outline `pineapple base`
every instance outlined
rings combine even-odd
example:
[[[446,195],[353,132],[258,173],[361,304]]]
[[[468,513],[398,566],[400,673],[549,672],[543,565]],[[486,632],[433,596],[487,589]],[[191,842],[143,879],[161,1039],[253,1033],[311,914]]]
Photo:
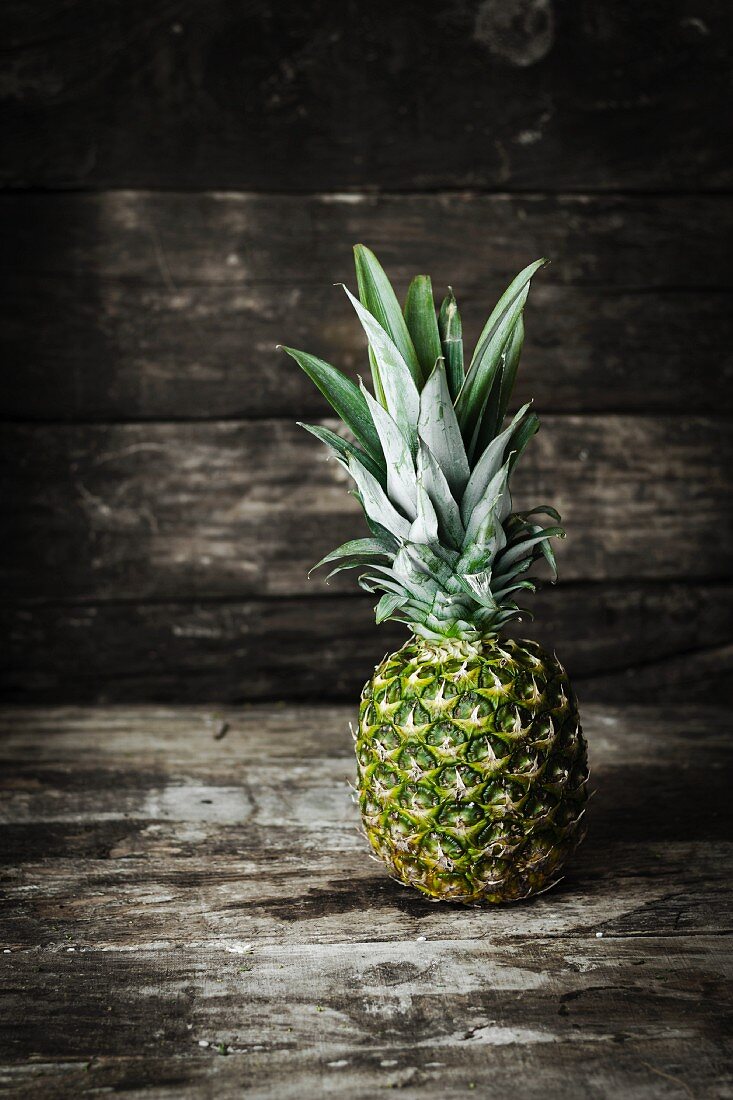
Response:
[[[563,666],[536,643],[528,641],[494,641],[476,646],[462,642],[433,645],[415,637],[383,660],[362,692],[356,746],[359,801],[365,832],[373,848],[394,877],[433,899],[476,905],[517,901],[550,887],[584,835],[584,816],[587,799],[587,748],[580,724],[576,700]]]

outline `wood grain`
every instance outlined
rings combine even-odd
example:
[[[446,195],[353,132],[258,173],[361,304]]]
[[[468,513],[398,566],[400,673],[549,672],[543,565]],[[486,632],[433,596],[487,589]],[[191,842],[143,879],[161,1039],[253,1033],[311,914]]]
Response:
[[[730,978],[730,828],[728,711],[682,705],[668,708],[584,707],[595,788],[589,836],[560,887],[530,903],[483,912],[436,905],[390,880],[366,854],[345,780],[353,771],[346,707],[15,709],[0,714],[3,799],[0,803],[5,919],[1,1085],[8,1096],[74,1097],[112,1088],[140,1097],[273,1096],[348,1094],[360,1097],[398,1086],[409,1096],[453,1097],[515,1087],[520,1072],[523,1096],[623,1093],[644,1099],[669,1095],[726,1096],[731,1082],[724,1021]]]
[[[30,703],[41,701],[237,701],[259,699],[342,699],[354,705],[364,681],[383,654],[401,645],[406,633],[398,624],[375,625],[371,597],[330,596],[271,600],[78,604],[0,609],[0,628],[7,641],[0,669],[0,690],[6,700]],[[733,589],[726,585],[655,584],[607,584],[567,585],[539,592],[531,602],[536,620],[515,625],[516,635],[535,637],[561,657],[582,700],[733,703],[733,649],[730,626],[733,615]]]
[[[354,282],[349,246],[360,238],[376,247],[402,292],[416,269],[432,273],[436,296],[453,284],[462,307],[468,346],[472,346],[494,301],[515,273],[538,254],[552,256],[553,264],[536,279],[527,315],[527,340],[516,400],[534,399],[544,411],[715,411],[731,406],[733,385],[731,283],[723,241],[731,224],[731,206],[724,197],[497,196],[286,196],[109,192],[101,195],[7,195],[0,199],[0,223],[4,244],[0,273],[5,285],[0,307],[6,370],[4,416],[24,419],[142,419],[327,415],[327,407],[310,383],[274,347],[283,342],[310,349],[355,374],[366,370],[364,344],[353,311],[334,281]],[[685,226],[685,248],[678,247],[680,224]]]
[[[263,422],[54,427],[7,427],[2,439],[3,507],[11,532],[0,553],[2,576],[13,599],[203,598],[329,593],[322,575],[307,580],[305,571],[336,545],[359,534],[365,524],[345,473],[309,435],[293,423]],[[725,577],[732,503],[726,491],[732,441],[727,422],[710,418],[549,417],[519,466],[515,482],[516,506],[551,502],[559,508],[570,536],[559,550],[563,580]],[[353,590],[355,582],[347,576],[332,587]]]
[[[433,13],[414,0],[396,6],[376,0],[370,6],[257,2],[241,7],[217,0],[202,6],[190,0],[95,4],[20,0],[4,9],[4,39],[8,45],[7,73],[2,86],[6,154],[1,179],[6,186],[59,187],[141,186],[305,191],[324,188],[381,187],[412,190],[445,187],[583,189],[724,187],[730,183],[730,127],[729,8],[715,0],[696,4],[656,0],[631,8],[594,1],[581,7],[517,0],[505,8],[452,1]]]

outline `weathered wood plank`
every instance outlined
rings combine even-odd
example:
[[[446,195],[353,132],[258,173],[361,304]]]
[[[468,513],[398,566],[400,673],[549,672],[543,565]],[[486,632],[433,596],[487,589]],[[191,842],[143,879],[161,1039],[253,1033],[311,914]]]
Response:
[[[3,847],[17,840],[21,856],[4,873],[7,943],[15,948],[76,946],[92,950],[168,946],[224,947],[236,953],[244,941],[264,945],[301,943],[304,924],[317,931],[318,942],[342,942],[348,912],[348,934],[359,940],[402,938],[406,925],[432,938],[483,938],[487,914],[437,905],[389,881],[379,865],[369,859],[347,783],[354,771],[347,725],[354,708],[278,707],[52,711],[9,710],[2,714]],[[591,809],[591,833],[559,888],[530,905],[491,912],[491,939],[595,933],[616,936],[699,934],[727,929],[731,847],[724,842],[732,820],[727,785],[726,711],[685,706],[660,710],[589,706],[584,711],[596,792]],[[35,851],[33,837],[43,837],[44,824],[52,850]],[[705,790],[692,815],[687,811],[692,792]],[[98,847],[88,850],[88,838],[96,830]]]
[[[537,287],[581,287],[605,291],[706,290],[731,289],[731,277],[721,239],[732,223],[729,195],[571,195],[446,193],[428,195],[322,194],[294,196],[213,191],[195,193],[116,190],[90,194],[4,194],[0,200],[6,244],[1,262],[18,277],[83,278],[169,290],[214,287],[258,289],[269,283],[306,293],[323,293],[337,281],[354,282],[352,243],[362,239],[377,251],[396,286],[403,290],[416,271],[428,271],[437,290],[451,284],[462,301],[464,292],[491,307],[508,282],[527,262],[545,254],[554,262],[537,280]],[[340,314],[351,327],[354,317],[344,298]],[[685,249],[679,247],[680,224],[685,226]]]
[[[469,1027],[466,1040],[453,1049],[427,1043],[417,1048],[411,1043],[341,1049],[342,1057],[332,1057],[331,1042],[324,1051],[319,1038],[326,1026],[320,1016],[307,1016],[313,1021],[307,1044],[297,1049],[269,1043],[264,1050],[220,1048],[216,1041],[205,1050],[195,1049],[187,1056],[158,1054],[69,1059],[59,1065],[41,1058],[0,1067],[0,1081],[14,1100],[37,1096],[47,1100],[73,1100],[105,1090],[122,1093],[132,1100],[195,1100],[215,1093],[217,1100],[241,1100],[243,1091],[255,1100],[298,1100],[305,1096],[348,1096],[357,1100],[371,1100],[381,1092],[396,1089],[408,1100],[434,1097],[438,1100],[463,1100],[470,1089],[490,1097],[515,1094],[519,1077],[522,1100],[540,1100],[561,1095],[571,1100],[623,1093],[632,1100],[688,1100],[691,1094],[722,1100],[730,1098],[730,1077],[726,1052],[716,1038],[695,1041],[696,1058],[689,1058],[678,1027],[670,1028],[670,1037],[644,1035],[638,1042],[632,1028],[619,1028],[599,1042],[596,1034],[586,1040],[577,1019],[568,1020],[568,1041],[549,1046],[528,1029],[497,1030],[492,1034],[506,1043],[488,1042],[485,1030],[474,1045]],[[168,1037],[176,1033],[176,1009],[161,999],[152,1034]],[[249,1011],[239,1009],[238,1018],[249,1020]],[[568,1006],[561,1001],[558,1012]],[[236,1046],[243,1046],[241,1033]]]
[[[585,713],[596,787],[589,836],[561,887],[527,904],[485,912],[432,904],[392,882],[361,851],[343,775],[350,765],[345,708],[14,709],[1,712],[3,842],[45,824],[51,848],[26,852],[4,871],[4,936],[1,1088],[8,1096],[78,1097],[111,1088],[147,1100],[200,1097],[342,1095],[365,1097],[398,1086],[408,1096],[449,1097],[517,1090],[532,1100],[555,1093],[577,1100],[590,1095],[728,1097],[731,1083],[725,1020],[733,961],[727,929],[731,850],[724,838],[732,813],[725,768],[730,751],[726,709],[681,706],[659,709],[587,707]],[[108,837],[107,849],[85,850],[83,836],[92,826]]]
[[[657,0],[632,9],[595,2],[582,8],[517,0],[508,8],[452,2],[433,15],[414,1],[396,6],[377,0],[367,8],[260,1],[242,8],[217,0],[202,8],[187,0],[172,6],[160,0],[106,5],[23,0],[3,11],[9,68],[2,90],[6,157],[0,180],[8,186],[209,186],[296,190],[363,186],[411,189],[444,187],[643,188],[720,187],[730,183],[729,56],[729,9],[713,0],[696,7]]]
[[[308,583],[305,572],[328,550],[363,530],[358,504],[348,490],[348,475],[297,425],[275,421],[262,422],[6,428],[2,442],[4,490],[3,513],[11,533],[0,552],[3,581],[14,599],[206,598],[327,593],[324,580],[317,575]],[[562,579],[718,578],[726,575],[732,502],[726,489],[733,443],[727,422],[710,418],[549,417],[521,463],[515,482],[517,504],[551,502],[560,509],[569,534],[559,553]],[[354,583],[348,576],[334,586],[353,590]]]
[[[6,701],[186,701],[319,698],[355,700],[366,677],[384,653],[401,645],[406,631],[397,624],[375,625],[371,597],[334,596],[293,599],[182,603],[130,603],[11,608],[0,609],[0,623],[7,642],[0,665],[0,688]],[[733,589],[725,585],[652,584],[647,586],[606,583],[544,589],[533,598],[534,622],[517,624],[515,634],[534,637],[561,656],[582,700],[733,702],[733,653],[730,647]]]
[[[4,1026],[11,1064],[29,1056],[46,1061],[102,1060],[99,1074],[93,1061],[86,1090],[105,1079],[106,1057],[177,1057],[183,1084],[189,1064],[197,1077],[204,1059],[216,1076],[239,1069],[239,1084],[271,1089],[281,1074],[285,1088],[275,1094],[291,1096],[301,1067],[315,1085],[319,1078],[337,1093],[350,1081],[362,1088],[428,1084],[428,1095],[462,1095],[471,1081],[477,1087],[495,1084],[495,1057],[505,1081],[526,1057],[543,1082],[549,1080],[582,1052],[590,1063],[565,1096],[585,1097],[584,1085],[604,1072],[608,1083],[628,1076],[642,1087],[636,1097],[661,1096],[653,1067],[675,1065],[674,1042],[683,1080],[707,1096],[726,1096],[725,1029],[718,1016],[724,1008],[731,963],[724,939],[702,939],[693,943],[648,940],[642,954],[634,943],[588,939],[586,943],[527,941],[520,948],[479,941],[468,945],[454,941],[378,945],[353,942],[338,949],[309,947],[255,953],[247,960],[222,953],[184,951],[166,965],[159,953],[56,955],[14,959],[8,964],[11,1004],[22,1004],[29,984],[48,993],[37,1002],[33,1029],[11,1020]],[[219,1053],[229,1054],[226,1071],[211,1062]],[[540,1096],[534,1087],[520,1095]]]
[[[76,419],[326,415],[326,406],[299,371],[274,350],[280,341],[311,349],[355,374],[365,369],[364,345],[353,313],[334,281],[354,282],[349,245],[363,238],[377,246],[401,290],[417,268],[432,272],[437,295],[450,282],[460,298],[468,344],[472,346],[494,299],[517,270],[536,255],[548,254],[556,261],[536,281],[528,313],[527,340],[517,399],[534,398],[545,411],[713,411],[730,404],[733,380],[730,277],[719,241],[731,223],[731,206],[719,196],[675,198],[493,196],[317,197],[113,193],[103,195],[5,196],[0,202],[5,290],[0,305],[6,366],[5,415],[19,418]],[[686,225],[685,249],[678,248],[679,224]]]

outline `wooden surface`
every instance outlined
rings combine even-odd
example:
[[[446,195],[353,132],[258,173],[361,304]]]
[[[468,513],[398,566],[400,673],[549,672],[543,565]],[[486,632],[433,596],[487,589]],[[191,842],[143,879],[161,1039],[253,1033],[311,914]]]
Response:
[[[2,441],[3,505],[9,535],[0,549],[1,576],[14,604],[1,612],[10,642],[0,668],[3,689],[8,699],[171,699],[222,698],[353,697],[367,665],[399,643],[404,631],[374,627],[370,603],[353,597],[354,579],[345,574],[328,584],[321,572],[308,579],[305,569],[364,525],[343,473],[299,427],[278,420],[235,423],[6,427]],[[532,604],[538,626],[516,626],[561,652],[574,678],[586,679],[590,698],[623,699],[635,682],[639,693],[669,689],[675,697],[729,699],[731,585],[725,582],[732,512],[726,485],[733,458],[729,426],[720,418],[547,417],[516,478],[517,503],[551,500],[559,506],[570,535],[561,548],[562,584],[545,590]],[[660,664],[681,658],[683,675],[674,664],[659,678]]]
[[[532,398],[545,426],[526,456],[520,495],[560,505],[570,536],[559,549],[560,586],[535,600],[536,624],[520,626],[561,653],[584,697],[601,701],[732,700],[730,425],[733,391],[731,139],[730,5],[714,0],[566,5],[553,0],[450,0],[440,5],[252,0],[243,6],[224,0],[13,0],[2,7],[0,218],[0,338],[3,367],[0,617],[7,644],[0,658],[0,689],[11,702],[353,699],[367,667],[402,636],[390,626],[377,631],[351,577],[305,579],[321,554],[363,529],[344,480],[295,422],[329,415],[315,388],[275,346],[282,341],[321,354],[354,376],[368,373],[363,337],[337,281],[353,282],[350,245],[361,239],[376,249],[401,293],[416,270],[432,273],[436,295],[454,285],[470,347],[497,296],[520,267],[541,254],[553,259],[532,286],[516,401]]]
[[[4,243],[0,266],[8,285],[0,306],[6,349],[6,416],[24,420],[108,420],[283,416],[290,420],[327,413],[328,407],[305,376],[274,347],[278,342],[308,348],[350,372],[368,374],[362,332],[337,281],[354,284],[350,244],[362,239],[376,249],[403,294],[414,271],[430,271],[437,296],[451,283],[459,300],[468,343],[472,348],[495,300],[520,268],[540,255],[553,260],[535,281],[527,313],[527,340],[517,387],[517,402],[533,398],[540,412],[715,412],[733,397],[733,288],[725,243],[733,231],[733,212],[728,196],[391,195],[272,196],[235,193],[179,194],[117,191],[100,194],[6,195],[0,199],[0,229]]]
[[[3,997],[0,1088],[7,1097],[71,1098],[119,1091],[132,1098],[375,1096],[396,1087],[407,1097],[610,1097],[727,1100],[733,1089],[727,1025],[731,985],[731,825],[729,712],[681,705],[664,709],[584,707],[594,786],[589,836],[559,887],[534,901],[503,909],[469,910],[433,903],[391,881],[367,853],[347,784],[353,775],[347,707],[15,709],[2,713]]]
[[[111,0],[107,3],[13,0],[2,18],[10,61],[2,88],[5,146],[1,179],[6,186],[81,187],[147,186],[305,191],[369,186],[404,190],[470,186],[563,189],[715,188],[730,185],[730,7],[715,0],[649,0],[642,6],[591,0],[579,7],[550,0],[511,0],[500,5],[449,0],[437,7],[412,0],[372,0],[371,4],[256,0],[243,6],[223,0]]]

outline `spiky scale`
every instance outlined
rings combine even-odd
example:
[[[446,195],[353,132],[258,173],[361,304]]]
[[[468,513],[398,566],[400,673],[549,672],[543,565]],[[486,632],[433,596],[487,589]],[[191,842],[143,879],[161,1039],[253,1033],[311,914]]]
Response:
[[[373,848],[395,877],[432,898],[477,905],[517,900],[551,886],[582,837],[587,791],[587,754],[573,691],[560,664],[533,642],[504,641],[478,647],[463,643],[429,646],[412,637],[402,648],[384,659],[362,692],[356,747],[359,797],[364,829]]]

